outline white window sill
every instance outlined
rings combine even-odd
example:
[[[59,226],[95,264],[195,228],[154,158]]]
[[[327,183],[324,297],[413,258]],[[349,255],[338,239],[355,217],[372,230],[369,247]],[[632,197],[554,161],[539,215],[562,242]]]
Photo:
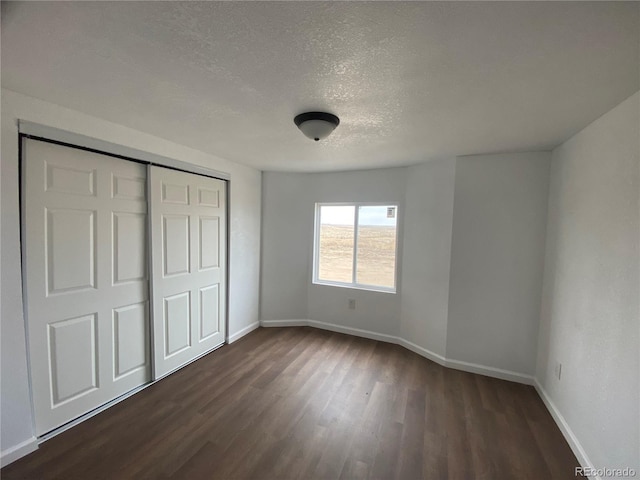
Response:
[[[312,280],[314,285],[326,286],[343,288],[368,291],[378,293],[396,294],[397,290],[395,288],[379,287],[366,285],[343,283],[326,281],[322,280]]]

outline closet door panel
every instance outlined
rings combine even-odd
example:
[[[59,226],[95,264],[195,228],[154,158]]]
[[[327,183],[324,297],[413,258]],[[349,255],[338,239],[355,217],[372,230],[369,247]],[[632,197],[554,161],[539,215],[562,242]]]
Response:
[[[154,378],[159,378],[184,365],[200,355],[224,343],[226,331],[226,185],[224,181],[153,166],[149,172],[151,208],[154,374]]]
[[[26,312],[31,376],[36,424],[36,434],[40,436],[150,380],[148,283],[147,264],[147,234],[146,168],[142,165],[87,151],[27,138],[23,144],[23,214],[24,262],[26,285]]]

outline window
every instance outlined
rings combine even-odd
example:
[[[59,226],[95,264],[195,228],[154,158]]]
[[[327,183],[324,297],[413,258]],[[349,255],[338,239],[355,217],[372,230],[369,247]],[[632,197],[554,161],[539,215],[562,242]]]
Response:
[[[316,204],[316,220],[314,254],[314,283],[360,288],[370,290],[396,292],[396,258],[398,205],[391,204]]]

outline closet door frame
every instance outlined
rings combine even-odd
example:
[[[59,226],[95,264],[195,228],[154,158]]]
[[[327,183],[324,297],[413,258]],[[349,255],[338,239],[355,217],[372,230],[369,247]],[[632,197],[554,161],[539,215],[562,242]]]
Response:
[[[229,281],[230,263],[230,202],[231,178],[229,174],[128,147],[70,132],[29,122],[19,121],[18,146],[19,177],[18,181],[19,197],[20,247],[22,303],[27,355],[28,382],[30,395],[30,404],[35,432],[35,405],[33,393],[32,374],[28,321],[28,299],[25,244],[28,227],[25,221],[25,183],[26,174],[25,141],[30,139],[108,156],[144,165],[161,167],[183,172],[217,179],[225,182],[226,247],[224,280],[226,284],[224,301],[226,305],[223,321],[225,325],[225,334],[224,343],[194,358],[180,367],[176,371],[222,346],[229,343],[229,309],[230,287]],[[39,443],[47,440],[86,420],[155,383],[163,378],[154,380],[155,367],[153,362],[154,348],[154,324],[151,307],[152,293],[151,243],[150,216],[151,205],[150,196],[147,196],[147,226],[149,234],[147,238],[147,256],[149,275],[148,287],[149,309],[148,321],[149,335],[149,351],[151,362],[151,380],[144,384],[72,420],[37,438]]]

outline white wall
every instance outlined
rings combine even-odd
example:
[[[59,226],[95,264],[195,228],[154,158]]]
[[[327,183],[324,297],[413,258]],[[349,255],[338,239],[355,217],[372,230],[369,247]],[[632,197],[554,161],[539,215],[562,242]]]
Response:
[[[401,169],[343,174],[292,174],[270,173],[264,175],[263,222],[274,226],[263,231],[262,319],[313,319],[388,335],[403,345],[403,338],[425,350],[418,350],[445,365],[530,383],[535,375],[544,399],[583,464],[599,467],[634,467],[640,472],[639,313],[640,238],[638,177],[639,173],[639,126],[640,94],[635,95],[552,152],[467,156],[405,168],[405,191],[402,227],[404,235],[399,290],[400,304],[373,293],[310,284],[314,201],[381,200],[378,181],[397,179],[386,193],[398,193],[403,184]],[[355,297],[365,312],[348,312],[345,299]],[[562,362],[562,381],[553,376],[556,360]]]
[[[0,369],[0,450],[5,458],[5,452],[26,442],[26,449],[35,447],[27,444],[33,436],[33,427],[26,354],[25,329],[23,320],[21,278],[18,196],[18,164],[17,160],[18,140],[15,134],[15,125],[5,106],[3,89],[2,94],[2,119],[0,173],[1,214],[0,267]]]
[[[271,172],[263,174],[263,249],[261,311],[261,320],[307,319],[371,331],[387,335],[396,335],[399,331],[400,303],[399,295],[345,288],[316,285],[311,282],[312,255],[315,202],[391,202],[399,204],[399,225],[403,221],[406,169],[402,168],[389,169],[352,172],[296,174]],[[356,299],[356,310],[348,310],[348,298]],[[400,257],[402,238],[400,238]]]
[[[260,315],[261,320],[308,319],[307,283],[309,279],[309,258],[312,246],[311,241],[313,226],[313,206],[310,214],[308,201],[310,181],[307,174],[263,172],[262,185],[263,198],[262,205],[262,237]]]
[[[226,172],[231,175],[230,204],[230,231],[229,332],[231,336],[258,322],[259,284],[261,176],[259,171],[215,157],[153,136],[52,104],[2,89],[1,226],[1,348],[1,423],[0,448],[3,453],[3,460],[13,455],[12,449],[33,438],[33,426],[28,385],[24,325],[22,311],[19,236],[18,180],[18,147],[17,118],[61,129]]]
[[[308,281],[308,311],[310,319],[394,336],[399,333],[400,321],[400,295],[396,294],[317,285]],[[310,241],[312,241],[313,231],[314,206],[315,202],[377,202],[398,204],[398,245],[397,278],[401,280],[402,262],[402,227],[404,219],[406,172],[406,168],[393,168],[389,169],[321,174],[310,175],[309,196],[307,202]],[[348,310],[348,298],[356,299],[356,310]],[[396,286],[399,292],[402,286],[399,280]],[[311,270],[311,257],[308,265]]]
[[[546,152],[458,157],[456,166],[447,340],[447,357],[456,360],[529,375],[534,374],[535,366],[543,267],[550,154]]]
[[[404,225],[404,239],[401,300],[401,337],[442,357],[446,356],[446,344],[448,313],[449,280],[455,173],[456,159],[443,159],[408,168]]]
[[[373,337],[402,343],[439,362],[458,368],[468,368],[460,362],[474,363],[474,371],[530,383],[535,369],[543,265],[550,152],[464,157],[437,160],[413,167],[351,172],[302,174],[268,173],[263,174],[263,234],[261,320],[308,320],[359,331]],[[312,284],[314,203],[347,201],[398,202],[400,206],[399,231],[399,276],[397,294],[392,294]],[[356,310],[348,310],[348,298],[356,299]]]
[[[640,473],[640,379],[639,245],[640,93],[637,93],[552,151],[552,158],[545,268],[537,369],[537,379],[582,446],[587,457],[594,467],[633,467]],[[562,362],[561,380],[554,376],[556,362]]]

